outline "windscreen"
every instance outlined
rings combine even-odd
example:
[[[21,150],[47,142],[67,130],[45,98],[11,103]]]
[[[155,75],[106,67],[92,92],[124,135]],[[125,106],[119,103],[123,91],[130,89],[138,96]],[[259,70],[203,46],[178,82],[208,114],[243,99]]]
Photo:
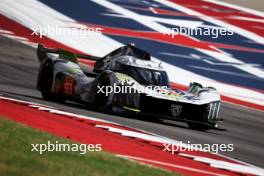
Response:
[[[168,86],[168,77],[166,72],[164,71],[157,70],[151,69],[142,68],[128,65],[122,65],[120,68],[119,72],[121,72],[128,75],[132,77],[141,84],[146,85],[164,86]]]

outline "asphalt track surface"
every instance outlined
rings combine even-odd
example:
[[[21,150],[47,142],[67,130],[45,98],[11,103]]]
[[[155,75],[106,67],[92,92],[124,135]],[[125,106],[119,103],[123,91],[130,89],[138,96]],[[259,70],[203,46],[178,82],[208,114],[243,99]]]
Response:
[[[220,112],[220,116],[226,121],[221,126],[222,130],[210,130],[206,132],[188,129],[185,123],[169,121],[160,119],[159,121],[146,118],[135,118],[105,114],[85,106],[71,102],[67,102],[63,104],[45,101],[41,97],[40,92],[36,90],[36,83],[39,64],[37,58],[35,49],[7,38],[0,36],[0,94],[8,95],[14,98],[33,101],[65,110],[71,112],[99,118],[115,122],[151,132],[177,140],[185,142],[189,141],[196,144],[223,144],[234,144],[234,151],[221,153],[227,156],[241,160],[257,166],[264,167],[264,148],[263,150],[264,142],[263,138],[264,130],[264,113],[260,111],[257,111],[239,106],[223,103]]]

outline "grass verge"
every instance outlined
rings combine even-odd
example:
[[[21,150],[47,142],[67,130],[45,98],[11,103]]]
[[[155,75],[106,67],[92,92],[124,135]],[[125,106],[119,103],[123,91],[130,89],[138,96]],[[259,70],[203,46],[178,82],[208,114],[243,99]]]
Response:
[[[143,165],[117,157],[113,155],[102,151],[100,152],[89,152],[83,155],[79,154],[79,152],[46,152],[41,155],[37,152],[31,152],[32,147],[31,144],[43,143],[47,143],[47,141],[55,142],[56,141],[61,144],[73,144],[73,142],[67,139],[57,137],[33,128],[0,117],[0,175],[9,176],[13,175],[26,176],[32,175],[37,176],[51,175],[62,176],[124,176],[122,175],[131,176],[174,176],[178,174]]]

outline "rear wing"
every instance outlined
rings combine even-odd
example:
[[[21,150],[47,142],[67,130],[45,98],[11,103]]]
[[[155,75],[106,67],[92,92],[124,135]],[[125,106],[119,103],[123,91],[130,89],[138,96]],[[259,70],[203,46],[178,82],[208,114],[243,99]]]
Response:
[[[90,60],[98,61],[102,59],[101,57],[90,56],[88,55],[83,54],[79,54],[68,51],[64,49],[61,49],[47,48],[40,44],[38,44],[37,53],[37,54],[39,61],[41,61],[46,58],[47,58],[47,54],[49,53],[60,54],[58,55],[62,58],[68,59],[74,62],[77,62],[77,58],[80,58]]]

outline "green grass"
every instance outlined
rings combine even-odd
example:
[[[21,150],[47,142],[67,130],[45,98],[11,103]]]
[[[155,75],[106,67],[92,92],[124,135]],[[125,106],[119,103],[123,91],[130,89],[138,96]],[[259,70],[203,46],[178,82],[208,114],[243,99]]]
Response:
[[[61,144],[72,144],[73,142],[67,139],[57,137],[41,131],[0,117],[0,176],[7,176],[15,175],[24,176],[28,176],[32,175],[37,176],[49,175],[64,176],[121,176],[173,176],[177,174],[139,164],[131,161],[116,157],[112,154],[104,152],[87,152],[87,154],[82,155],[77,152],[46,152],[41,155],[37,152],[31,152],[32,147],[31,144],[52,142],[58,141]]]

